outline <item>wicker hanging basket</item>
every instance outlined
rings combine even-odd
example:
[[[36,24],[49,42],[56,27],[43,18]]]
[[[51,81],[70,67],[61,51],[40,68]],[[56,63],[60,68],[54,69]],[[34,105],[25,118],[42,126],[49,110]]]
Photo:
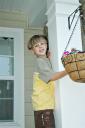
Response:
[[[77,25],[79,19],[82,15],[80,12],[76,21],[70,36],[64,51],[62,58],[61,58],[63,66],[65,67],[65,69],[69,75],[72,80],[76,82],[78,82],[85,83],[85,52],[81,52],[77,50],[74,49],[74,52],[71,52],[67,54],[65,53],[68,46],[70,42],[75,29]],[[79,6],[68,18],[68,23],[69,29],[70,29],[74,19],[75,15],[80,9],[82,7]],[[70,23],[70,17],[73,15],[72,21]]]
[[[65,69],[69,75],[72,80],[76,82],[79,82],[84,83],[85,81],[85,52],[77,52],[79,53],[70,54],[66,55],[68,56],[62,57],[62,62],[65,68]]]

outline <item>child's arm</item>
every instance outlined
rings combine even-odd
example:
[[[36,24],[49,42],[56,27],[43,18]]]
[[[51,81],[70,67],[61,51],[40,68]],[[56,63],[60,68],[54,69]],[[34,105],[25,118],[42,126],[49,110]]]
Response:
[[[67,73],[64,69],[64,71],[57,72],[53,74],[53,75],[50,79],[49,81],[54,81],[59,79],[67,75]]]

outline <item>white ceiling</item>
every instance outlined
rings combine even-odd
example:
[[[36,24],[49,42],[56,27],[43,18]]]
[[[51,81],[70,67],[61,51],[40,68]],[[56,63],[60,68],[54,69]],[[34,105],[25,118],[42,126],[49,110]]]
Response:
[[[18,12],[22,12],[26,13],[27,17],[28,15],[29,22],[29,26],[36,27],[43,27],[45,24],[47,20],[45,13],[46,13],[46,5],[47,7],[46,2],[48,0],[0,0],[0,10],[9,11]]]

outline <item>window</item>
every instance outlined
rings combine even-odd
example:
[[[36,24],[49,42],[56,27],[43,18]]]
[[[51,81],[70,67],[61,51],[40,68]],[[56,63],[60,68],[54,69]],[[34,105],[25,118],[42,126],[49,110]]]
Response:
[[[4,37],[0,37],[0,67],[3,67],[1,68],[0,69],[0,75],[7,75],[7,76],[15,74],[14,73],[13,69],[14,71],[13,67],[14,69],[14,67],[13,63],[14,65],[14,42],[13,38]]]
[[[0,27],[0,128],[24,128],[24,33],[23,29],[9,28]]]
[[[13,121],[13,112],[14,96],[14,79],[10,79],[13,78],[14,74],[14,40],[13,38],[5,37],[0,37],[0,121]]]

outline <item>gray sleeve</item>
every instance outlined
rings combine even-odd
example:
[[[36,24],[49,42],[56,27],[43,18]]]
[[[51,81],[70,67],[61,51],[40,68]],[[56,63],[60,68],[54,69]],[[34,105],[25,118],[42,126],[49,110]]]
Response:
[[[47,83],[51,78],[54,73],[53,69],[52,68],[51,64],[48,59],[48,61],[45,61],[45,60],[41,58],[42,59],[38,59],[37,62],[37,71],[38,71],[40,75],[39,75],[41,79]]]

